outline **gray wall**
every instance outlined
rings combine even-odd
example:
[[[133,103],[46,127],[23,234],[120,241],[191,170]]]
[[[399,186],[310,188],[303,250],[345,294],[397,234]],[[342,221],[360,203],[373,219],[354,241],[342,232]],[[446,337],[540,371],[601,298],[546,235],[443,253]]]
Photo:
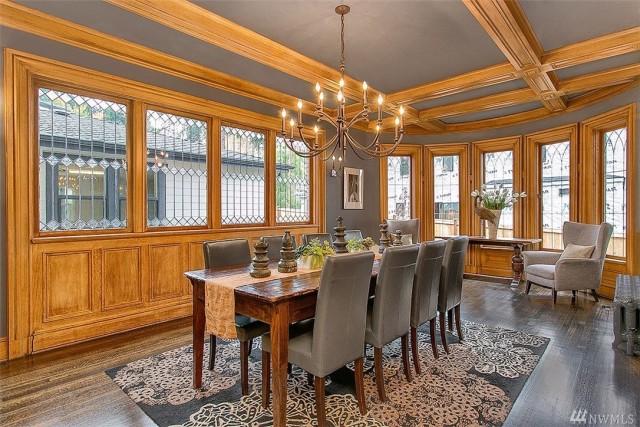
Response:
[[[25,33],[1,27],[0,32],[0,48],[12,48],[142,82],[270,115],[277,116],[278,108],[268,105],[140,67],[125,63]],[[346,166],[364,169],[364,210],[342,210],[342,177],[334,178],[327,176],[327,199],[326,208],[327,228],[330,232],[337,216],[342,215],[348,228],[360,228],[365,235],[369,235],[377,241],[378,235],[379,203],[379,162],[375,159],[364,161],[349,153]],[[570,114],[520,126],[483,132],[432,136],[407,136],[404,142],[422,144],[452,142],[466,142],[503,136],[523,134],[564,124],[575,122],[632,102],[637,102],[640,98],[640,89],[636,89],[601,104]],[[5,198],[6,190],[5,183],[4,120],[0,120],[0,336],[6,336],[6,255],[5,225],[6,215]],[[640,225],[640,198],[636,200],[636,224]],[[4,96],[0,108],[4,114]],[[328,174],[330,169],[328,164],[323,171]],[[354,136],[361,138],[362,134],[355,132]],[[638,185],[640,189],[640,174],[638,174]],[[636,151],[640,158],[640,150]]]

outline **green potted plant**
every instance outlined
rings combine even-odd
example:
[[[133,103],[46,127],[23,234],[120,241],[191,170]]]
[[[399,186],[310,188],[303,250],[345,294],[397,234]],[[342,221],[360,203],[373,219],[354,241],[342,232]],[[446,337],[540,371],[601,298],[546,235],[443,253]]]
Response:
[[[321,269],[327,256],[330,255],[335,255],[335,251],[332,245],[328,241],[324,241],[322,245],[319,239],[312,239],[308,244],[298,247],[295,251],[295,257],[300,268],[317,269]]]
[[[350,239],[347,244],[347,250],[350,252],[366,251],[371,249],[375,245],[375,241],[371,237],[367,237],[363,239],[358,239],[354,238]]]

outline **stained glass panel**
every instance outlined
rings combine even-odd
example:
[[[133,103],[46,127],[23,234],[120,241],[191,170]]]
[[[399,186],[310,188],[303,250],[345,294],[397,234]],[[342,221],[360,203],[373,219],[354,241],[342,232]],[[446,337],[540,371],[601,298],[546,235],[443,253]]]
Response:
[[[627,183],[627,128],[621,128],[604,133],[605,188],[604,195],[604,221],[613,225],[613,234],[606,254],[621,257],[626,257],[627,207],[626,189]]]
[[[459,220],[460,184],[459,155],[451,155],[449,156],[435,156],[433,160],[433,165],[434,175],[433,179],[434,191],[434,215],[435,235],[440,236],[455,235],[459,233]]]
[[[234,224],[261,224],[265,222],[265,134],[259,132],[222,125],[221,130],[221,216],[223,225]]]
[[[127,105],[81,95],[40,87],[38,95],[39,230],[46,231],[97,229],[126,229],[127,175],[126,151],[127,147]]]
[[[300,157],[288,148],[285,142],[282,138],[278,137],[276,140],[276,221],[280,223],[301,222],[308,222],[310,218],[310,162],[308,158]],[[300,141],[294,141],[293,146],[296,151],[304,152],[308,151],[305,145]]]
[[[542,180],[542,208],[543,248],[563,250],[562,230],[564,222],[569,220],[570,206],[570,146],[569,141],[542,145],[541,150]]]
[[[410,219],[412,214],[411,211],[411,156],[387,156],[387,207],[387,219],[400,220]]]
[[[510,192],[513,192],[513,150],[493,152],[484,154],[484,182],[488,191],[497,189],[501,185]],[[498,233],[498,237],[513,237],[513,207],[509,207],[502,210]],[[484,234],[487,235],[486,229]]]
[[[207,123],[200,120],[147,109],[146,120],[147,172],[147,224],[151,227],[207,225]]]

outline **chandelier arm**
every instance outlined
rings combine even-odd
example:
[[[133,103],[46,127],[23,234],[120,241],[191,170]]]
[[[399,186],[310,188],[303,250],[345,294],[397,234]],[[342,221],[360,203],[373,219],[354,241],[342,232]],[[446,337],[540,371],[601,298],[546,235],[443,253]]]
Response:
[[[332,157],[336,150],[338,146],[336,143],[330,153],[327,154],[326,157],[321,157],[321,161],[326,161],[330,158]]]
[[[350,135],[346,134],[346,138],[348,142],[349,145],[356,156],[362,160],[369,160],[374,156],[366,151],[363,150],[361,145],[356,142]],[[366,156],[362,156],[361,153],[364,152],[368,155]]]
[[[316,156],[320,154],[320,152],[311,152],[307,151],[307,152],[298,150],[294,147],[293,146],[289,140],[285,139],[285,144],[290,151],[291,151],[300,157],[307,158],[315,157]]]
[[[318,116],[318,122],[323,121],[325,121],[329,123],[334,127],[337,129],[339,126],[332,118],[327,115],[323,113],[321,116]]]
[[[361,121],[369,121],[368,117],[364,116],[369,114],[370,110],[368,108],[362,110],[351,119],[345,127],[350,128],[352,125]]]
[[[358,145],[364,149],[370,150],[376,143],[378,143],[380,135],[380,132],[376,132],[376,134],[373,141],[368,145]]]
[[[302,127],[298,127],[299,137],[300,135],[300,140],[305,146],[309,151],[313,151],[314,152],[319,153],[325,150],[329,145],[329,144],[324,145],[326,146],[320,147],[316,147],[312,145],[310,145],[304,137],[302,133]]]
[[[393,153],[401,141],[403,137],[403,134],[401,134],[391,147],[383,151],[366,149],[363,146],[363,151],[367,153],[368,154],[378,157],[384,157],[389,155]]]

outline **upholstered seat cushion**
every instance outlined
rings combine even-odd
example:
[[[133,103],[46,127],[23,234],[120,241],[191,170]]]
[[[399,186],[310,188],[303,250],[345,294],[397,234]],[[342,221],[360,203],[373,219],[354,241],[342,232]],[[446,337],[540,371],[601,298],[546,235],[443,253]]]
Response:
[[[527,266],[525,270],[527,274],[531,274],[542,278],[550,280],[554,280],[555,274],[555,265],[534,264]]]
[[[261,335],[268,332],[270,328],[268,324],[251,318],[243,315],[235,315],[235,321],[237,337],[240,341],[248,341]]]
[[[305,371],[314,375],[323,376],[327,373],[321,373],[314,362],[312,355],[313,333],[314,319],[310,319],[290,325],[288,361],[292,364],[299,367]],[[270,334],[264,334],[262,340],[262,349],[268,352],[271,352]],[[342,367],[338,366],[335,369]]]

